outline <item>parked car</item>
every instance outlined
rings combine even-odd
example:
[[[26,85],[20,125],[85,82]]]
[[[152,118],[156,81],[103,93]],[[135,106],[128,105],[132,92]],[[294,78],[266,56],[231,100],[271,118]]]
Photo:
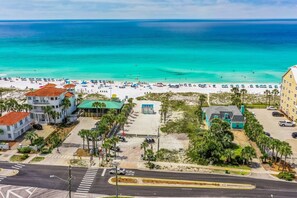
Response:
[[[116,173],[117,172],[118,176],[119,175],[125,175],[126,174],[126,170],[122,168],[118,168],[117,171],[114,169],[110,170],[109,173],[112,174],[116,174]]]
[[[126,142],[126,141],[125,137],[121,136],[118,136],[119,140],[122,142]]]
[[[32,127],[37,130],[42,130],[43,128],[41,124],[33,124],[33,126]]]
[[[269,106],[265,109],[270,110],[277,110],[277,108],[273,106]]]
[[[284,114],[283,114],[279,112],[272,112],[272,116],[277,117],[284,117]]]
[[[265,135],[269,137],[272,135],[268,132],[264,132]]]
[[[286,120],[284,121],[279,121],[279,126],[286,127],[294,127],[295,126],[295,122],[289,121],[290,120]]]
[[[296,139],[297,137],[297,132],[293,132],[292,134],[292,138]]]
[[[155,140],[152,138],[147,137],[146,139],[145,137],[145,141],[148,143],[155,143]]]

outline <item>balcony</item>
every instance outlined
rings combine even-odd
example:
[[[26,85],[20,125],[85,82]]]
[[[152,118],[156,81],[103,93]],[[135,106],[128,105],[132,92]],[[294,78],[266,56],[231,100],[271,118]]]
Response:
[[[50,104],[48,100],[33,100],[33,104]]]

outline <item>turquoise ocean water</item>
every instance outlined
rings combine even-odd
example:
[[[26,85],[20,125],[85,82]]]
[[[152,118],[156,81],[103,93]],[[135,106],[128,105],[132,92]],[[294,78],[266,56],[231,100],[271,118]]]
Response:
[[[100,79],[129,80],[177,82],[279,82],[283,73],[292,65],[297,64],[297,20],[274,20],[232,21],[186,20],[68,20],[66,21],[0,21],[0,76],[49,77],[79,79]]]

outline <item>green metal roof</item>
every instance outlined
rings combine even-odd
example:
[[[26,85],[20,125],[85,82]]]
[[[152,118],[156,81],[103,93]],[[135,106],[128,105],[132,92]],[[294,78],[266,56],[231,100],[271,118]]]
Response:
[[[104,104],[106,105],[105,109],[121,109],[123,107],[124,103],[124,102],[111,101],[99,100],[85,100],[77,107],[80,109],[95,109],[95,107],[93,107],[93,103],[96,102],[106,103]]]

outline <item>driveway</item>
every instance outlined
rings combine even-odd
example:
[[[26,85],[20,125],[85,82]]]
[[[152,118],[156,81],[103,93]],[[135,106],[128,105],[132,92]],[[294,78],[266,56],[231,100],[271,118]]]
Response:
[[[297,139],[293,139],[291,135],[293,131],[294,132],[297,132],[297,127],[280,127],[277,123],[281,120],[286,120],[286,118],[284,117],[273,117],[272,114],[273,111],[264,109],[252,109],[249,111],[254,112],[254,113],[259,122],[263,125],[264,129],[265,132],[269,132],[273,138],[288,142],[292,147],[294,162],[295,163],[297,163]]]

